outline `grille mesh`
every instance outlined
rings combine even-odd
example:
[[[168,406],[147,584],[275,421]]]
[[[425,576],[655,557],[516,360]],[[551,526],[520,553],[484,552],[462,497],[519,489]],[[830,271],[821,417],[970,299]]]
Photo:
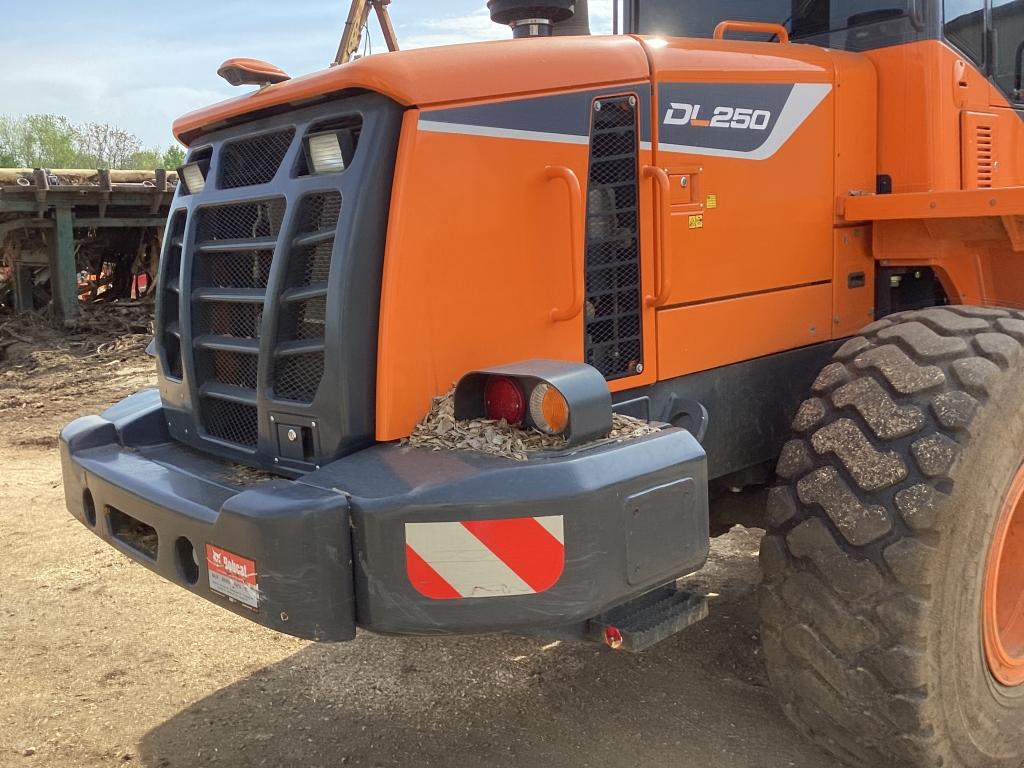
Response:
[[[258,441],[258,420],[257,409],[253,406],[222,400],[204,398],[201,405],[203,422],[206,431],[211,437],[252,448],[256,448]]]
[[[242,250],[229,252],[197,254],[195,258],[196,264],[195,271],[196,275],[194,285],[204,287],[265,289],[268,283],[273,254],[272,250]]]
[[[290,303],[283,308],[280,321],[279,338],[285,341],[316,340],[324,338],[326,310],[326,298],[318,297],[310,300]]]
[[[298,229],[300,233],[308,234],[326,230],[333,230],[337,225],[341,208],[341,195],[337,191],[328,193],[312,195],[304,199],[298,217]]]
[[[294,138],[295,130],[291,128],[286,130],[262,134],[226,144],[220,154],[220,188],[228,189],[267,183],[273,180]]]
[[[241,240],[259,238],[275,238],[279,235],[286,205],[282,199],[276,198],[270,200],[247,203],[232,204],[200,209],[196,239],[201,243],[229,240]]]
[[[206,379],[214,379],[222,383],[255,390],[257,386],[258,356],[254,354],[248,354],[230,351],[212,350],[204,354],[206,367],[208,366]]]
[[[276,398],[305,403],[313,402],[324,373],[323,347],[327,308],[327,289],[334,243],[334,235],[340,217],[342,198],[337,191],[306,196],[302,201],[297,215],[296,240],[300,241],[310,236],[317,236],[316,242],[304,245],[294,241],[290,250],[285,290],[296,288],[312,288],[321,291],[322,295],[300,300],[287,301],[282,304],[277,332],[277,345],[299,341],[320,342],[320,350],[306,353],[280,355],[275,362],[273,388]]]
[[[263,305],[252,303],[231,303],[205,302],[200,305],[198,316],[198,326],[195,331],[195,336],[209,334],[252,339],[259,338],[263,313]]]
[[[637,210],[638,186],[636,108],[628,96],[601,99],[599,109],[594,109],[591,133],[586,232],[585,285],[586,290],[585,359],[609,380],[633,375],[643,370],[639,235]]]
[[[324,373],[324,359],[322,353],[311,353],[288,356],[281,359],[276,363],[275,372],[274,391],[277,396],[284,399],[302,402],[312,402]]]

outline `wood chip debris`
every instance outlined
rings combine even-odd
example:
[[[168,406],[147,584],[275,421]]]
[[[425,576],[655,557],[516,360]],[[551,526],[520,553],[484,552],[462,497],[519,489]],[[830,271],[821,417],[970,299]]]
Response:
[[[430,411],[402,444],[434,450],[470,450],[526,462],[530,453],[546,450],[557,450],[565,447],[565,439],[547,435],[535,429],[525,429],[511,425],[504,420],[479,419],[458,421],[454,415],[454,388],[445,395],[434,398]],[[607,439],[620,441],[639,438],[660,431],[660,428],[640,419],[616,413]]]

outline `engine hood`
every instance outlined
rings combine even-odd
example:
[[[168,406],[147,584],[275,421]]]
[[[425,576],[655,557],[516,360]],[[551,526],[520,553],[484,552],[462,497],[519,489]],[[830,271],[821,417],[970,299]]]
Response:
[[[186,145],[205,132],[256,117],[258,113],[297,107],[346,92],[372,91],[384,94],[405,107],[421,107],[567,89],[632,82],[650,77],[650,66],[644,47],[636,38],[619,36],[582,37],[571,37],[498,41],[403,51],[372,56],[280,83],[194,111],[175,121],[173,134]]]

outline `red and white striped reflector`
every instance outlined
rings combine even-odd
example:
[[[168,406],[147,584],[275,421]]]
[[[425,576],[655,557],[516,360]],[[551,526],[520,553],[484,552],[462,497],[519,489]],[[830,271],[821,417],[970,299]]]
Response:
[[[413,586],[420,594],[433,599],[454,599],[534,594],[546,591],[558,581],[564,568],[564,517],[554,516],[472,521],[409,523],[405,525],[407,574]]]

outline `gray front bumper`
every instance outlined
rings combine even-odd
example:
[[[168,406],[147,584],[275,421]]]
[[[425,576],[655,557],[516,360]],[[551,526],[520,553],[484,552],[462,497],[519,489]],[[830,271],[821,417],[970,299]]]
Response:
[[[351,455],[295,480],[239,477],[236,469],[170,440],[156,391],[136,394],[98,417],[84,417],[65,428],[60,440],[68,510],[101,538],[152,570],[207,599],[272,629],[308,639],[332,641],[352,639],[357,625],[379,632],[413,634],[530,631],[579,623],[652,588],[699,568],[709,553],[706,456],[690,433],[673,428],[629,442],[608,442],[519,462],[465,452],[436,452],[385,443]],[[207,544],[254,562],[258,581],[258,604],[254,609],[211,589]],[[156,529],[157,555],[152,559],[113,534],[111,512],[126,514]],[[182,552],[198,552],[198,577],[191,583]],[[497,557],[515,577],[494,577]],[[462,540],[474,541],[474,552],[458,545]],[[546,538],[538,526],[547,526],[555,539]],[[86,513],[87,494],[96,514]]]

